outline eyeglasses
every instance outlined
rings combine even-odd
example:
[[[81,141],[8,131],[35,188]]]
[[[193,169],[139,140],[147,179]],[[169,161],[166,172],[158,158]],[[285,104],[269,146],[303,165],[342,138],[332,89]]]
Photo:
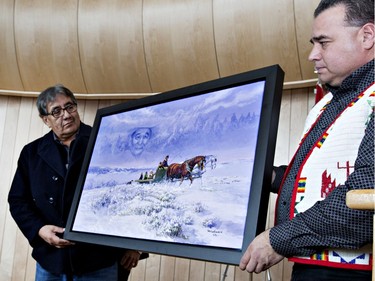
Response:
[[[57,107],[59,108],[55,108],[49,113],[47,113],[47,115],[51,115],[55,118],[58,118],[64,115],[64,111],[66,110],[69,114],[73,113],[77,111],[77,105],[75,104],[69,104],[64,107],[65,108]]]

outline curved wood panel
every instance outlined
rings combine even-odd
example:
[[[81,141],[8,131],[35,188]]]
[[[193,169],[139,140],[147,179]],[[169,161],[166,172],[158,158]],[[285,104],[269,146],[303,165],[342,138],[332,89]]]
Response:
[[[58,83],[63,83],[71,89],[75,91],[86,92],[82,76],[78,50],[77,27],[77,0],[56,1],[52,0],[36,0],[34,1],[24,0],[15,1],[15,37],[17,54],[22,81],[26,90],[31,90],[40,91],[51,85]]]
[[[213,33],[212,18],[212,0],[143,0],[144,12],[144,41],[147,66],[151,84],[151,88],[153,92],[160,92],[218,78],[218,71]]]
[[[302,74],[302,80],[306,79],[317,78],[317,76],[314,72],[314,66],[312,62],[308,61],[308,56],[311,50],[312,46],[310,42],[311,37],[313,17],[313,13],[318,4],[321,0],[303,1],[294,0],[295,9],[296,31],[296,36],[299,53],[299,63],[301,68]]]
[[[14,0],[0,0],[0,55],[0,81],[1,89],[16,89],[23,90],[23,86],[20,77],[18,68],[16,55],[14,41]]]
[[[93,0],[84,0],[79,2],[79,40],[82,68],[87,87],[88,93],[102,92],[106,93],[127,92],[151,92],[150,86],[147,73],[143,48],[142,23],[142,1],[136,0],[130,0],[126,1],[118,0],[103,1]]]
[[[294,30],[294,19],[293,4],[292,0],[265,0],[261,1],[225,0],[216,0],[214,6],[215,40],[220,73],[223,76],[258,68],[274,64],[279,64],[285,72],[285,81],[301,80],[301,74],[298,62],[298,53]]]
[[[271,0],[258,1],[252,0],[143,0],[111,0],[107,1],[91,0],[69,0],[65,1],[43,0],[0,0],[2,6],[0,31],[0,51],[5,54],[0,60],[0,91],[13,90],[17,92],[40,91],[53,84],[63,83],[74,91],[89,96],[99,94],[113,99],[119,94],[136,93],[161,92],[273,64],[280,64],[286,73],[285,78],[286,83],[298,84],[302,80],[316,79],[312,64],[306,60],[310,49],[309,41],[313,10],[319,1]],[[134,94],[130,94],[129,98],[134,98]]]

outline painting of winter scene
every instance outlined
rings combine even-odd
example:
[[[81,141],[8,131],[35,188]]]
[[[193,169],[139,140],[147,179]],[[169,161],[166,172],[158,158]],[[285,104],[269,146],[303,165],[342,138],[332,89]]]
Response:
[[[261,81],[248,84],[123,112],[102,117],[91,156],[72,230],[82,232],[140,239],[236,249],[241,249],[246,223],[257,137],[259,126],[265,82]]]

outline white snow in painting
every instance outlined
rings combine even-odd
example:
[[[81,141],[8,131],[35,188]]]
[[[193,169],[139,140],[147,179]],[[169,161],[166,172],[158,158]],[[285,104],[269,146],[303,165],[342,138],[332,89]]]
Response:
[[[73,226],[73,230],[92,233],[179,243],[240,249],[242,245],[247,213],[256,143],[260,119],[264,81],[215,92],[103,117],[99,128]],[[190,179],[164,179],[156,182],[144,183],[137,182],[140,176],[156,170],[159,163],[164,159],[165,155],[169,155],[169,163],[179,163],[199,155],[206,156],[205,169],[190,183]],[[143,144],[142,152],[134,156],[131,152],[131,141],[129,136],[136,128],[149,128],[147,139]]]

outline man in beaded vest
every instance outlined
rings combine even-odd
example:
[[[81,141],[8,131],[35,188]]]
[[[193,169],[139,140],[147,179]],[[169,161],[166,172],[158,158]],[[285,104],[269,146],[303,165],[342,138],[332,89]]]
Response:
[[[278,193],[275,226],[258,235],[250,244],[240,262],[240,269],[258,273],[269,268],[287,257],[294,263],[291,281],[328,280],[371,280],[371,271],[372,259],[371,246],[373,234],[373,212],[348,209],[345,203],[346,193],[351,189],[374,189],[374,109],[375,105],[374,62],[375,27],[374,22],[374,0],[322,0],[315,11],[311,40],[313,47],[308,59],[313,62],[320,81],[325,85],[329,92],[309,113],[299,147],[288,166],[275,167],[271,190]]]

